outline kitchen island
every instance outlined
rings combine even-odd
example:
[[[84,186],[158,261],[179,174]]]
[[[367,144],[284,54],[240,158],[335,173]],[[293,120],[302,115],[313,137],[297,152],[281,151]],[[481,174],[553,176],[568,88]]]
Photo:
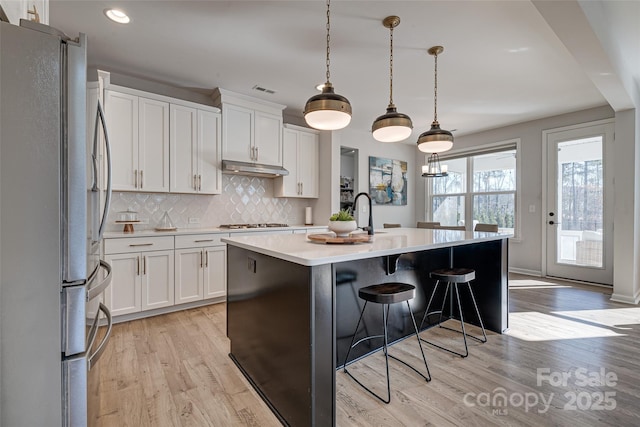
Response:
[[[434,284],[429,278],[429,271],[445,267],[467,267],[476,269],[475,294],[486,329],[501,333],[508,328],[508,290],[507,267],[509,234],[403,228],[378,231],[368,243],[337,245],[310,242],[306,235],[279,235],[236,237],[223,239],[228,245],[227,334],[231,343],[230,356],[265,401],[284,424],[294,426],[335,426],[335,372],[343,363],[362,304],[357,295],[359,288],[373,284],[396,281],[416,285],[416,297],[410,302],[416,318],[421,320]],[[389,318],[390,342],[400,340],[411,333],[412,328],[406,306],[392,306]],[[369,309],[363,320],[364,328],[375,332],[380,325],[381,314]],[[354,357],[363,356],[377,348],[361,345]],[[445,314],[457,315],[450,304],[445,304]],[[474,322],[475,316],[465,312],[465,320]],[[463,307],[473,307],[463,301],[467,295],[462,292]]]

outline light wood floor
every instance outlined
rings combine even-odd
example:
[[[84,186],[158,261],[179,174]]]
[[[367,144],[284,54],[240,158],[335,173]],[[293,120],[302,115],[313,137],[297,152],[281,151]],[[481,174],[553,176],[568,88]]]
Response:
[[[392,401],[388,406],[371,397],[342,372],[337,372],[337,426],[344,426],[573,426],[640,426],[640,307],[609,302],[609,289],[542,280],[524,276],[512,276],[510,296],[510,332],[503,335],[491,333],[486,344],[470,342],[470,357],[463,359],[429,346],[425,348],[433,380],[428,384],[402,365],[391,361]],[[109,346],[101,361],[102,413],[97,426],[280,426],[279,422],[250,386],[228,357],[229,343],[226,337],[224,303],[116,325]],[[353,365],[351,370],[380,391],[384,390],[384,364],[381,355],[372,355]],[[390,352],[417,364],[419,355],[416,341],[408,339],[391,347]],[[424,336],[454,345],[450,332],[437,329],[423,332]],[[602,372],[610,377],[601,384],[597,382]],[[548,373],[544,378],[538,375],[538,369]],[[562,385],[561,376],[564,371],[566,379]],[[560,380],[551,384],[548,377]]]

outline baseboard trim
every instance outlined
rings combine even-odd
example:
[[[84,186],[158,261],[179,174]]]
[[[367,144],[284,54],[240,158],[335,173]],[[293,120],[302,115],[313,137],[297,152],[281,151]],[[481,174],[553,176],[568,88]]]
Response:
[[[541,271],[525,269],[514,267],[509,267],[508,272],[513,273],[525,275],[538,277],[542,277],[542,273]]]
[[[640,289],[633,297],[625,295],[622,295],[614,293],[612,294],[610,299],[611,301],[623,303],[637,305],[640,301]]]
[[[155,316],[204,306],[222,302],[226,302],[226,296],[207,299],[181,304],[155,309],[139,312],[116,316],[113,317],[113,324],[115,324]]]

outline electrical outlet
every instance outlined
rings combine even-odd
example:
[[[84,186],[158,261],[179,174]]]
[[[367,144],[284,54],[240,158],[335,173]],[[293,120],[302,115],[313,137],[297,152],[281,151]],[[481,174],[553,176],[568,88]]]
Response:
[[[200,222],[200,218],[194,217],[189,217],[188,219],[188,223],[191,224],[199,224]]]
[[[247,266],[249,271],[253,273],[256,273],[256,260],[252,258],[248,258],[248,264]]]

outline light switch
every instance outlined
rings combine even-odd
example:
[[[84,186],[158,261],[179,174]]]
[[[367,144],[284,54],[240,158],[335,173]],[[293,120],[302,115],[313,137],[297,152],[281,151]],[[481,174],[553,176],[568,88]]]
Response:
[[[534,204],[530,204],[532,205],[529,205],[529,213],[535,213],[536,211],[536,206]]]

